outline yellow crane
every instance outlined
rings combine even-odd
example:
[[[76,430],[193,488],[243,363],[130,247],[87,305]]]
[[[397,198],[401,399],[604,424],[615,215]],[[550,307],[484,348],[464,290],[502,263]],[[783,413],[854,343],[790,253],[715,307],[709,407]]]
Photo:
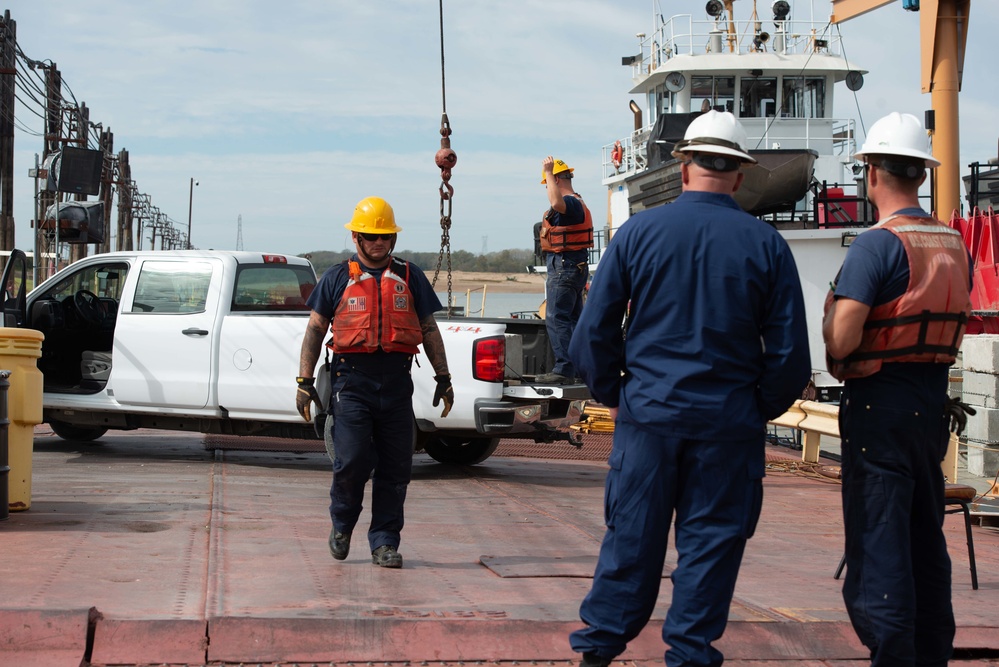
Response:
[[[961,209],[958,105],[963,73],[971,0],[907,0],[906,4],[914,5],[920,12],[921,74],[922,93],[931,93],[931,107],[934,111],[933,154],[941,163],[932,182],[932,205],[938,217],[947,221],[952,211]],[[832,0],[833,12],[830,22],[837,24],[891,3],[896,0]]]

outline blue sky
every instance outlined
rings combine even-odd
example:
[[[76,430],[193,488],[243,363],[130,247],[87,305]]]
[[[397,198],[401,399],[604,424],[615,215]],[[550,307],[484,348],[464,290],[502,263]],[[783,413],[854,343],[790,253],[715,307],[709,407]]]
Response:
[[[278,4],[256,0],[92,0],[88,2],[15,0],[10,8],[22,50],[32,59],[54,61],[79,102],[88,104],[91,119],[114,131],[115,152],[128,148],[133,178],[143,193],[186,232],[190,177],[200,182],[193,192],[192,241],[197,248],[235,248],[240,215],[245,249],[295,254],[347,248],[351,240],[343,227],[358,200],[371,194],[386,198],[396,210],[401,249],[435,251],[440,243],[437,153],[442,105],[438,1],[359,2],[343,0],[291,0]],[[636,32],[651,32],[653,4],[650,0],[575,0],[571,2],[444,0],[447,110],[458,160],[454,173],[452,250],[484,251],[532,247],[531,229],[547,203],[539,181],[541,160],[550,153],[576,167],[576,188],[589,203],[598,225],[605,219],[606,193],[600,182],[600,147],[630,132],[630,68],[620,66],[621,57],[637,52]],[[919,17],[897,2],[840,25],[848,57],[869,72],[856,100],[838,85],[835,116],[861,118],[865,127],[892,110],[924,115],[931,97],[920,93]],[[999,91],[989,67],[994,53],[990,28],[999,24],[999,2],[973,2],[960,107],[962,165],[995,157],[999,138]],[[15,140],[15,215],[18,247],[30,247],[34,181],[27,176],[42,139],[17,129]],[[797,16],[829,17],[829,0],[794,0],[791,11]],[[661,0],[662,14],[703,13],[704,0]],[[18,122],[37,133],[42,130],[41,119],[19,106]],[[751,0],[735,2],[739,17],[751,11]],[[765,17],[770,1],[760,0],[758,10]]]

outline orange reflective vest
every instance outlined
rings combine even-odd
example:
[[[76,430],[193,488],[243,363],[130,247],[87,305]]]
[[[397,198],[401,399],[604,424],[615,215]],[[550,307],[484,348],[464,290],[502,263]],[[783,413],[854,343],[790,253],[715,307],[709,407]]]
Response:
[[[567,251],[588,249],[593,247],[593,226],[591,214],[579,194],[572,194],[579,200],[583,208],[584,214],[583,222],[571,225],[551,225],[548,212],[544,217],[540,237],[542,252],[562,253]]]
[[[373,274],[361,271],[359,263],[352,261],[348,262],[349,275],[348,282],[331,322],[332,340],[330,346],[335,353],[372,353],[381,349],[386,352],[401,352],[415,355],[422,340],[422,333],[412,294],[408,286],[409,264],[405,261],[393,257],[378,281]]]
[[[906,292],[894,300],[872,308],[865,323],[861,345],[843,360],[835,360],[827,355],[828,369],[833,376],[840,380],[870,376],[879,371],[884,361],[901,362],[951,363],[955,361],[971,310],[969,287],[969,270],[967,249],[959,232],[935,220],[905,216],[893,216],[879,225],[897,236],[903,244],[908,260],[910,276]],[[832,291],[827,295],[825,311],[829,311],[833,300]]]

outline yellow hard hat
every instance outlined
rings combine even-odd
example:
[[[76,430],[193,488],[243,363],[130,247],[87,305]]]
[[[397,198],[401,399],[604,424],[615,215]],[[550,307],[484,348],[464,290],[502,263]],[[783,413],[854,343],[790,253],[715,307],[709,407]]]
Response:
[[[553,165],[553,175],[557,175],[563,172],[567,171],[571,173],[574,172],[574,169],[569,167],[564,161],[556,159]],[[546,184],[546,174],[543,170],[541,184]]]
[[[363,199],[356,205],[352,219],[345,225],[346,229],[354,232],[377,233],[397,233],[403,230],[396,225],[393,208],[384,200],[378,197],[368,197]]]

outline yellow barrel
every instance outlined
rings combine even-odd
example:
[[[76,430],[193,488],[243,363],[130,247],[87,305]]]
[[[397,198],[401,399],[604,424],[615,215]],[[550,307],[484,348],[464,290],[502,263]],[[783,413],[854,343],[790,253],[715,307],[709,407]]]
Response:
[[[30,509],[33,442],[34,426],[42,422],[43,412],[43,377],[37,366],[37,360],[40,356],[44,335],[37,330],[0,327],[0,369],[11,371],[8,395],[8,418],[10,423],[8,428],[9,488],[8,506],[10,511],[21,511]]]

